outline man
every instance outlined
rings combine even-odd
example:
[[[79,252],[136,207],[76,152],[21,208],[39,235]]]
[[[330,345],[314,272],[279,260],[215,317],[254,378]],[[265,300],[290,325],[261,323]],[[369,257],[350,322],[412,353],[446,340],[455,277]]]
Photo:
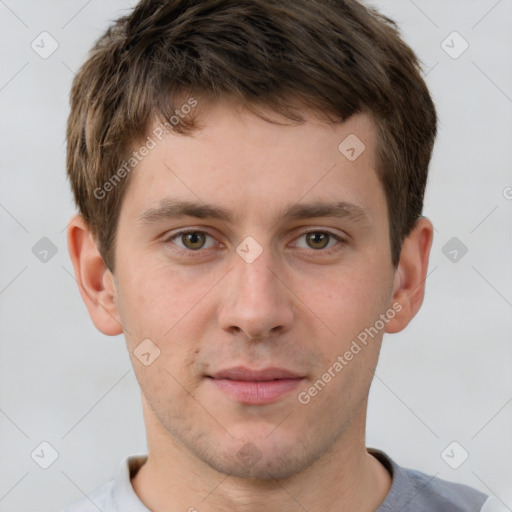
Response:
[[[475,489],[400,467],[385,453],[365,446],[366,402],[384,334],[403,330],[421,307],[433,233],[431,222],[420,214],[437,124],[435,108],[412,50],[402,41],[392,21],[353,0],[144,0],[127,16],[117,21],[98,42],[74,80],[68,129],[68,174],[80,213],[70,221],[67,241],[80,291],[96,328],[108,335],[124,334],[141,391],[148,444],[148,457],[127,457],[113,480],[67,511],[299,511],[489,511],[490,498]]]

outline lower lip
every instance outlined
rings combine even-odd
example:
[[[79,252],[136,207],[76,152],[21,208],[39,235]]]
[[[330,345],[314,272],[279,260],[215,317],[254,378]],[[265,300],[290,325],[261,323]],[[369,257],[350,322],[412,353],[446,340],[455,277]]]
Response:
[[[302,382],[303,378],[283,379],[268,381],[243,381],[227,379],[219,379],[209,378],[213,383],[224,392],[241,402],[249,404],[267,404],[275,401],[294,390]]]

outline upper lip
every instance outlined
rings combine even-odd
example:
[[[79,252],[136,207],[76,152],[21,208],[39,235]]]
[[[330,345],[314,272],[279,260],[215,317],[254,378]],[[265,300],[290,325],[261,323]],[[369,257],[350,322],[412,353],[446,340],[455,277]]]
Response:
[[[217,379],[225,379],[247,381],[266,381],[278,379],[285,379],[302,378],[302,376],[292,371],[286,369],[274,367],[270,367],[258,370],[244,367],[232,367],[234,368],[225,369],[208,376]]]

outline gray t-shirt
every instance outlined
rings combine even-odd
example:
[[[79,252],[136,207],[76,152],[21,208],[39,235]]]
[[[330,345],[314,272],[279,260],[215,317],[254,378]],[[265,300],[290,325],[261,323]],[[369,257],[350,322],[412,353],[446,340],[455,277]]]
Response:
[[[465,485],[450,482],[433,477],[421,472],[400,467],[387,455],[383,452],[369,447],[368,452],[375,456],[389,472],[392,477],[392,486],[385,500],[376,512],[499,512],[509,510],[501,505],[499,501],[477,490]],[[92,492],[89,496],[85,496],[82,500],[67,508],[62,512],[98,512],[98,508],[103,512],[151,512],[140,500],[133,489],[130,479],[146,461],[146,456],[140,455],[126,458],[121,464],[113,480]]]

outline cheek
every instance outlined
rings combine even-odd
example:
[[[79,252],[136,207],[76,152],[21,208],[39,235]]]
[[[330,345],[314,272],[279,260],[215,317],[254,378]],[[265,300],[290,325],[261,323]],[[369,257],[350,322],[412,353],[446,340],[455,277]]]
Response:
[[[390,285],[382,280],[382,275],[374,271],[370,266],[353,266],[336,270],[331,270],[323,276],[319,276],[315,279],[316,285],[305,288],[305,296],[312,311],[322,319],[338,337],[345,340],[358,334],[358,332],[374,322],[376,317],[386,309]]]
[[[207,283],[202,279],[193,279],[179,271],[169,269],[156,266],[150,268],[136,267],[130,272],[126,272],[122,279],[123,285],[120,289],[118,301],[120,306],[120,312],[127,328],[130,333],[135,332],[144,336],[165,340],[171,336],[173,331],[179,328],[182,320],[195,309],[208,287],[209,279]]]
[[[125,330],[125,335],[130,355],[140,383],[145,388],[156,385],[161,381],[170,385],[176,381],[186,384],[192,373],[191,369],[200,356],[200,340],[208,319],[204,299],[205,294],[212,285],[209,278],[205,283],[203,279],[194,280],[175,271],[171,273],[168,269],[154,267],[146,271],[139,267],[137,271],[125,276],[119,295],[120,314]],[[148,346],[159,355],[151,366],[145,367],[136,358],[139,346],[148,339],[156,345],[157,349]]]

